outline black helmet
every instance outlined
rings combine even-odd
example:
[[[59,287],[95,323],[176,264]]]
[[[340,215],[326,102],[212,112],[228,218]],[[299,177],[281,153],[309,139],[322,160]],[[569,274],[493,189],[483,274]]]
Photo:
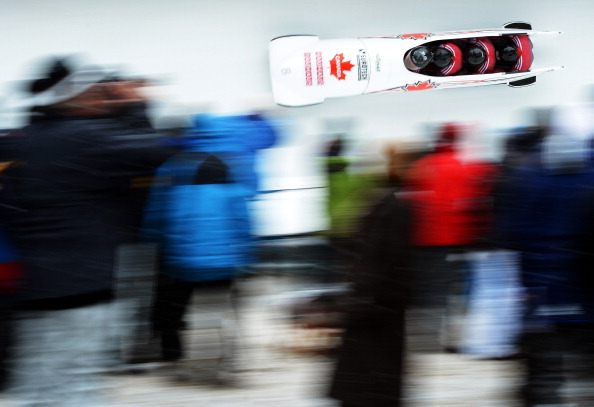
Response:
[[[412,63],[416,68],[421,69],[427,66],[431,62],[433,55],[431,51],[427,47],[423,46],[419,46],[410,51],[409,57]]]
[[[453,53],[445,47],[439,47],[434,50],[433,56],[433,62],[437,67],[442,68],[449,66],[452,62],[453,58]]]
[[[464,51],[464,62],[472,66],[476,66],[480,65],[485,62],[486,58],[486,54],[483,48],[479,46],[475,45],[471,45],[466,47]]]
[[[499,51],[498,56],[501,61],[507,63],[514,63],[518,60],[519,56],[516,47],[509,45],[508,45]]]

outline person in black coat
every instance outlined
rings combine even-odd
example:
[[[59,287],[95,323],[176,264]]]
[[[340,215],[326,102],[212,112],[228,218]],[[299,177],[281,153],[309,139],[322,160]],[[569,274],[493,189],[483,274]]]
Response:
[[[494,241],[502,247],[519,252],[521,282],[525,291],[523,323],[521,338],[524,376],[519,393],[522,402],[526,407],[567,405],[568,397],[583,396],[564,392],[562,388],[572,381],[574,372],[589,375],[589,367],[573,363],[569,355],[579,355],[581,359],[592,352],[591,344],[594,337],[594,302],[587,278],[591,271],[589,262],[592,251],[592,212],[594,180],[591,139],[582,137],[576,130],[573,121],[568,125],[564,123],[547,130],[546,135],[533,151],[527,154],[499,187],[495,213]]]
[[[15,346],[10,393],[25,405],[46,406],[77,406],[95,405],[97,386],[93,375],[101,365],[110,315],[110,300],[113,294],[115,253],[118,245],[129,239],[141,217],[142,195],[133,190],[134,178],[151,176],[155,168],[171,154],[151,128],[145,114],[146,104],[138,83],[111,78],[106,71],[95,67],[75,67],[62,60],[56,60],[49,67],[44,77],[31,83],[29,91],[32,104],[30,123],[3,154],[14,163],[4,172],[4,186],[10,191],[3,203],[7,232],[21,260],[24,270],[15,312]]]
[[[398,192],[391,192],[376,204],[363,221],[360,236],[360,254],[352,274],[353,292],[345,301],[344,307],[347,313],[347,321],[342,344],[337,356],[337,363],[330,389],[330,397],[340,401],[343,407],[396,407],[401,405],[405,334],[405,312],[408,294],[410,262],[410,206]]]

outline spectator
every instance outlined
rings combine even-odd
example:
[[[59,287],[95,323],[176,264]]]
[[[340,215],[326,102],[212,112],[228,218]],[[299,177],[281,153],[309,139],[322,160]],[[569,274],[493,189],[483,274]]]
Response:
[[[252,237],[247,205],[258,189],[257,175],[253,167],[254,155],[257,149],[268,147],[273,138],[270,128],[261,117],[215,116],[202,114],[194,117],[193,125],[179,141],[185,150],[169,160],[159,168],[146,211],[144,235],[147,240],[157,242],[161,249],[161,273],[153,318],[154,330],[160,337],[163,360],[176,361],[185,357],[185,350],[180,333],[183,319],[194,293],[215,298],[217,312],[222,316],[216,327],[233,326],[233,314],[228,307],[234,279],[251,260]],[[219,366],[218,378],[227,380],[233,364],[234,354],[233,332],[225,332],[221,337],[230,339],[221,343],[221,357],[223,365]],[[251,138],[248,143],[242,138]]]
[[[4,389],[8,381],[10,369],[8,363],[9,350],[12,340],[12,310],[22,277],[22,270],[20,262],[11,244],[8,240],[3,230],[0,230],[0,390]]]
[[[583,269],[586,251],[592,253],[592,188],[594,184],[594,171],[591,164],[591,132],[582,127],[590,117],[590,113],[581,117],[579,112],[587,113],[582,106],[575,109],[561,108],[554,115],[553,125],[536,151],[529,155],[521,166],[513,171],[506,184],[502,185],[496,227],[496,237],[505,247],[520,252],[521,278],[527,297],[522,343],[525,356],[525,376],[523,381],[522,398],[525,406],[563,406],[564,400],[562,389],[567,377],[567,356],[571,353],[591,352],[587,345],[592,342],[594,319],[591,287],[588,283],[592,268]],[[590,366],[581,366],[582,372]]]
[[[326,145],[324,163],[326,168],[327,190],[326,213],[329,221],[328,228],[325,233],[329,247],[328,262],[328,273],[324,281],[331,283],[344,281],[346,272],[350,269],[356,256],[357,246],[356,238],[362,217],[370,210],[370,204],[380,199],[383,188],[391,181],[386,175],[372,166],[369,159],[347,155],[350,144],[346,135],[336,134]]]
[[[458,351],[459,343],[465,312],[465,286],[467,282],[465,254],[474,248],[484,234],[488,221],[490,191],[495,167],[489,163],[481,161],[464,161],[459,150],[464,129],[461,125],[447,123],[439,127],[435,150],[414,163],[407,176],[407,187],[413,207],[414,225],[412,239],[415,249],[415,280],[412,284],[411,313],[411,335],[414,339],[415,349]]]
[[[9,167],[5,173],[5,181],[11,188],[14,200],[5,204],[8,232],[22,261],[24,274],[15,314],[15,344],[10,393],[22,406],[102,406],[96,374],[105,361],[106,332],[110,318],[110,300],[112,296],[115,249],[137,223],[138,200],[129,200],[133,177],[152,175],[153,170],[171,153],[160,145],[160,140],[153,132],[145,115],[146,101],[141,92],[142,83],[116,79],[99,67],[76,65],[74,60],[52,59],[44,68],[43,77],[30,83],[27,92],[32,105],[30,123],[21,131],[25,134],[11,150],[14,156],[9,158],[22,164]]]
[[[397,407],[401,405],[404,362],[405,324],[405,312],[408,296],[411,255],[411,241],[410,206],[399,187],[393,189],[375,204],[362,222],[362,228],[358,234],[357,259],[351,270],[352,293],[345,298],[343,305],[347,315],[342,345],[337,354],[337,365],[333,375],[330,390],[330,397],[340,401],[342,407]],[[397,153],[392,148],[389,152],[391,160],[397,160],[404,151]],[[390,176],[397,175],[391,171]]]

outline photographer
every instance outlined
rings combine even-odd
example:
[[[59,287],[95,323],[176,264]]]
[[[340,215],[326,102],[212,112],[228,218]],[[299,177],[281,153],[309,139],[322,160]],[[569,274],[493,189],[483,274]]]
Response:
[[[12,191],[4,211],[9,235],[22,261],[24,274],[15,314],[15,345],[12,378],[9,393],[24,406],[101,406],[98,395],[99,385],[95,376],[103,364],[107,328],[110,324],[110,301],[112,297],[115,249],[122,243],[133,239],[140,218],[143,193],[133,189],[134,179],[149,176],[170,154],[152,130],[145,114],[146,99],[142,94],[142,82],[114,80],[105,70],[94,67],[75,67],[71,61],[57,59],[50,62],[42,78],[31,82],[27,90],[32,109],[30,123],[20,131],[24,134],[12,148],[13,160],[20,163],[5,170],[5,183]]]

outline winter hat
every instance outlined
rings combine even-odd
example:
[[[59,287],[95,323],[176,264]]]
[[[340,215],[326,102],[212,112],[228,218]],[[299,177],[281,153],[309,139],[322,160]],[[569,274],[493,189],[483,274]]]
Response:
[[[67,101],[89,89],[93,84],[103,81],[114,73],[106,71],[97,66],[85,65],[76,66],[73,61],[65,58],[53,58],[45,63],[45,67],[42,72],[42,77],[29,83],[25,91],[31,95],[31,104],[38,106],[47,106]]]
[[[460,135],[460,126],[455,123],[448,122],[441,125],[437,132],[437,142],[447,144],[455,143],[458,139]]]

